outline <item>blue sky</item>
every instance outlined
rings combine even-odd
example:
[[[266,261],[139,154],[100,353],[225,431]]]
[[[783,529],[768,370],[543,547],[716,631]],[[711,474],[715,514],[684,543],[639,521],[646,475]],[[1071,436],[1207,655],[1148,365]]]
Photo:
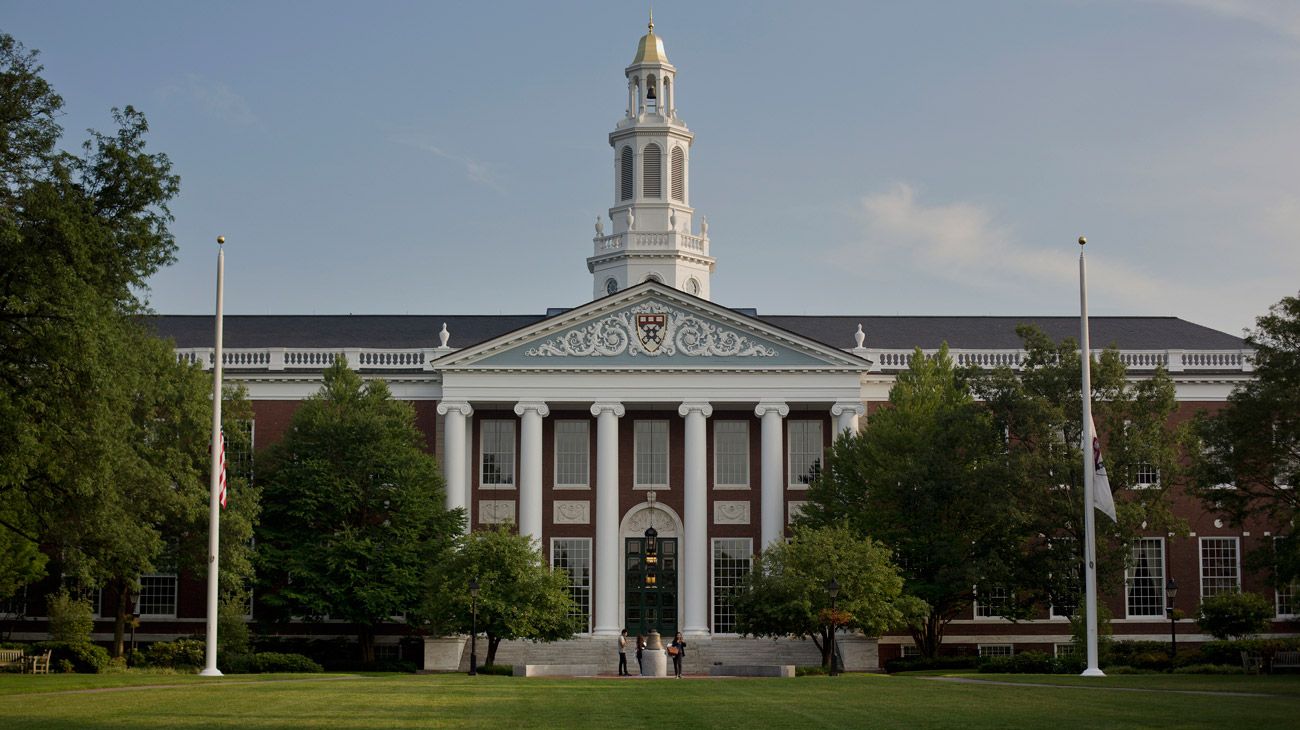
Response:
[[[693,132],[691,202],[710,222],[714,301],[771,314],[1077,314],[1077,235],[1089,236],[1090,310],[1095,314],[1175,315],[1237,334],[1275,301],[1300,290],[1300,136],[1300,3],[1289,0],[955,0],[948,2],[655,2],[656,28],[678,73],[678,111]],[[79,143],[86,127],[107,128],[110,107],[131,104],[148,114],[151,148],[170,154],[183,186],[173,208],[180,260],[152,280],[151,304],[162,313],[211,312],[216,234],[227,241],[228,313],[531,313],[588,301],[591,221],[614,202],[608,134],[625,105],[624,69],[645,26],[645,5],[626,3],[33,2],[8,0],[1,28],[40,53],[47,77],[65,98],[69,143]]]

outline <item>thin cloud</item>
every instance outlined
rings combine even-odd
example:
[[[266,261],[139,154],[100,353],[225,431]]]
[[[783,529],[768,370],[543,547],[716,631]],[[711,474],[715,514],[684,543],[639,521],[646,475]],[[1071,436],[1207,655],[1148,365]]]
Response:
[[[866,215],[866,246],[856,248],[856,254],[842,248],[839,256],[874,257],[885,249],[910,260],[919,275],[938,276],[964,286],[988,290],[1001,290],[1008,286],[1061,288],[1077,285],[1077,261],[1072,250],[1034,248],[1019,241],[1014,227],[997,222],[993,214],[978,204],[967,202],[927,205],[919,201],[914,187],[905,183],[897,183],[888,191],[863,197],[862,205]],[[1147,308],[1165,309],[1174,292],[1181,293],[1181,286],[1142,273],[1112,261],[1092,263],[1091,286],[1109,300]]]
[[[184,84],[175,84],[164,88],[161,93],[164,100],[177,95],[192,103],[211,117],[234,126],[252,126],[259,121],[247,101],[224,82],[205,78],[194,74],[188,74]]]
[[[1148,0],[1165,4],[1183,6],[1225,17],[1248,22],[1274,32],[1280,33],[1300,41],[1300,4],[1293,0]]]
[[[420,135],[406,134],[392,134],[388,136],[392,142],[424,151],[462,167],[467,178],[472,182],[486,186],[500,193],[505,194],[505,190],[499,185],[488,163],[468,157],[457,155],[447,151]]]

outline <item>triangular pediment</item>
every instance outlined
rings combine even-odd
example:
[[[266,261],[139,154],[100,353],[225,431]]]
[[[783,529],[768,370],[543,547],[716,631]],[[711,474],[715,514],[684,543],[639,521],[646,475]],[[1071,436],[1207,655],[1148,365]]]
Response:
[[[647,282],[434,361],[437,370],[593,369],[746,369],[865,370],[870,364],[865,360],[655,282]]]

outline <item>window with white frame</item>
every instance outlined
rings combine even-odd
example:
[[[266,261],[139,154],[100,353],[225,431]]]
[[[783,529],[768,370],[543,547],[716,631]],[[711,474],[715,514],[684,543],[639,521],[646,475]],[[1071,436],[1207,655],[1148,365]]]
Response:
[[[23,586],[17,590],[14,594],[0,602],[0,619],[9,619],[25,617],[27,610],[27,587]]]
[[[1059,580],[1053,575],[1053,593],[1049,607],[1049,618],[1072,618],[1078,611],[1079,599],[1082,588],[1082,561],[1071,561],[1065,575]],[[1049,540],[1049,549],[1064,551],[1068,555],[1077,557],[1079,553],[1077,539],[1070,537],[1060,537]]]
[[[748,488],[750,467],[749,423],[741,420],[720,420],[714,422],[714,480],[715,488]]]
[[[978,655],[983,658],[1008,657],[1013,656],[1013,644],[978,644]]]
[[[815,420],[790,420],[787,425],[788,451],[788,482],[791,488],[804,487],[812,482],[821,468],[823,453],[822,422]]]
[[[668,473],[669,463],[668,444],[669,422],[665,420],[636,420],[634,426],[635,487],[666,487],[668,483]]]
[[[555,469],[555,488],[589,488],[590,444],[588,420],[556,420],[554,432]]]
[[[901,657],[905,659],[914,658],[919,658],[921,654],[920,648],[914,644],[903,644],[901,647]]]
[[[1293,581],[1288,584],[1280,586],[1275,590],[1276,600],[1276,617],[1281,618],[1295,618],[1297,614],[1297,598],[1300,593],[1300,581]]]
[[[733,597],[738,593],[745,578],[751,571],[753,551],[752,538],[714,538],[713,543],[713,634],[731,634],[736,632],[736,616],[733,604]]]
[[[227,468],[230,475],[243,478],[251,483],[254,477],[254,443],[255,423],[254,419],[241,419],[234,422],[226,438],[226,446]]]
[[[1000,618],[1006,615],[1012,595],[1006,586],[991,585],[976,587],[975,614],[976,618]]]
[[[399,661],[401,654],[401,646],[397,643],[375,643],[373,647],[374,651],[374,657],[376,661]]]
[[[1233,537],[1201,537],[1200,542],[1201,586],[1201,598],[1206,598],[1227,593],[1235,593],[1240,591],[1240,571],[1238,545],[1239,538]]]
[[[1130,618],[1139,617],[1163,617],[1165,613],[1165,592],[1164,541],[1160,538],[1140,538],[1132,542],[1125,576],[1126,598],[1126,616]]]
[[[155,573],[140,576],[140,585],[137,603],[140,615],[145,618],[175,618],[177,610],[177,577],[175,573]]]
[[[515,421],[500,419],[483,419],[480,426],[481,454],[481,463],[480,484],[484,487],[512,487],[515,483]]]
[[[1140,462],[1135,469],[1135,480],[1134,489],[1141,489],[1156,488],[1160,486],[1160,476],[1159,469],[1154,465],[1148,462]]]
[[[569,615],[580,620],[586,632],[590,632],[591,598],[592,543],[590,538],[553,538],[551,564],[553,569],[562,569],[567,572],[569,580],[568,593],[573,602]]]
[[[1054,656],[1058,658],[1064,658],[1078,655],[1078,649],[1077,645],[1071,642],[1065,643],[1054,643]]]

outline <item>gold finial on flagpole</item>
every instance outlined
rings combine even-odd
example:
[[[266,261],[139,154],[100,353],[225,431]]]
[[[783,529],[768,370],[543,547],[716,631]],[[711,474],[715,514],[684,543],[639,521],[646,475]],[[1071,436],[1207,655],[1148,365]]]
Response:
[[[1087,241],[1086,237],[1082,236],[1081,235],[1078,239],[1078,243],[1081,247],[1082,246],[1086,245]]]
[[[217,238],[217,242],[219,245],[223,245],[225,241],[225,237],[223,236],[218,236]]]
[[[653,10],[654,9],[650,8],[649,13],[649,17],[648,30],[652,32],[654,28],[653,15]]]

